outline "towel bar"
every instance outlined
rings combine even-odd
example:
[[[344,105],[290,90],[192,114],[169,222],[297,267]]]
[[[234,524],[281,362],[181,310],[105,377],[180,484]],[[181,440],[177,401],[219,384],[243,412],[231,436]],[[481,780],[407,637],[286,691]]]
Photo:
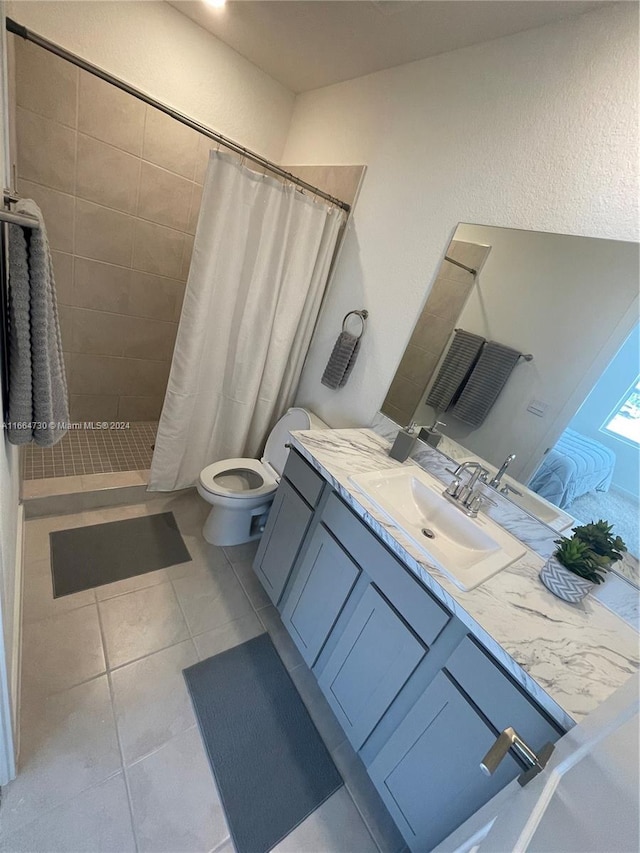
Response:
[[[38,221],[35,217],[26,214],[22,214],[0,207],[0,221],[20,225],[23,227],[32,228],[40,227]],[[4,205],[15,203],[20,200],[20,196],[10,190],[4,189],[3,193]]]
[[[519,357],[519,358],[523,359],[528,362],[535,360],[533,354],[523,354],[521,353]],[[459,328],[455,328],[454,331],[456,332],[465,331]]]

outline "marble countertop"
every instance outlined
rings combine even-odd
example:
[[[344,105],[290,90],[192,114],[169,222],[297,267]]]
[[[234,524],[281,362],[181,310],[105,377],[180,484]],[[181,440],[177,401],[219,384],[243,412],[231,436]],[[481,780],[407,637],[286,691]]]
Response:
[[[567,729],[597,707],[640,667],[638,633],[596,600],[589,598],[577,605],[568,604],[553,596],[539,581],[538,574],[545,557],[529,549],[524,557],[472,591],[463,592],[435,567],[430,565],[409,538],[349,482],[350,475],[396,467],[400,464],[388,456],[389,442],[369,429],[340,429],[292,432],[294,447],[333,487],[343,499],[442,603],[463,622],[478,640],[555,720]],[[419,464],[447,483],[446,458],[431,449],[422,460],[410,460],[403,465]],[[517,536],[530,548],[537,531],[533,527]],[[490,513],[499,522],[500,506]],[[441,459],[441,472],[436,471]]]

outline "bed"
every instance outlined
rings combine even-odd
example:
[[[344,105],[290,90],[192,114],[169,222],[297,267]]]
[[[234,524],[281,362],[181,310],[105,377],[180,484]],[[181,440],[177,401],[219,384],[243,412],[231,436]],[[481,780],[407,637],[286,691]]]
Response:
[[[547,454],[528,484],[529,488],[560,508],[566,508],[578,497],[594,490],[604,492],[609,491],[616,461],[615,453],[599,442],[567,428],[556,444]]]

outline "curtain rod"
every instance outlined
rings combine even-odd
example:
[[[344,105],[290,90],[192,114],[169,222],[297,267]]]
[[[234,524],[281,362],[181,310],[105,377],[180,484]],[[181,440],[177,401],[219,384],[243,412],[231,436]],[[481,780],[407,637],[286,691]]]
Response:
[[[35,44],[105,81],[162,112],[185,125],[268,170],[274,174],[348,212],[350,211],[350,204],[336,198],[290,173],[258,154],[244,147],[155,99],[125,82],[23,26],[7,17],[6,22],[6,30]]]

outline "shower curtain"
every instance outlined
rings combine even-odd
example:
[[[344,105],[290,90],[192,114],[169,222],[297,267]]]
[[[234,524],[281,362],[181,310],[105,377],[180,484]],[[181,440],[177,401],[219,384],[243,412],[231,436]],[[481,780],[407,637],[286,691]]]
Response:
[[[203,466],[222,459],[258,455],[273,424],[291,406],[324,292],[343,212],[320,200],[302,194],[295,187],[251,171],[232,155],[211,151],[189,276],[152,463],[149,489],[167,491],[194,485]]]

